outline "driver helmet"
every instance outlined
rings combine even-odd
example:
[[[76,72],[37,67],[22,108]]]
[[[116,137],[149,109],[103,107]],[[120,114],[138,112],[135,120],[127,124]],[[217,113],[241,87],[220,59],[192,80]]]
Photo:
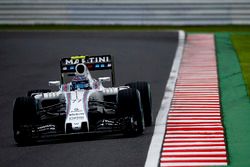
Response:
[[[86,89],[90,89],[90,85],[89,80],[87,77],[83,76],[75,76],[72,80],[72,90]]]

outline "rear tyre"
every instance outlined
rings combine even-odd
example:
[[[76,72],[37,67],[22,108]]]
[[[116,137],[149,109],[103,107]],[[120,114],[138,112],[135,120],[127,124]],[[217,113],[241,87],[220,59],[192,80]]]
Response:
[[[35,94],[42,93],[52,92],[51,91],[50,89],[37,89],[35,90],[31,90],[27,92],[27,96],[29,97],[33,96]],[[32,95],[32,94],[33,94],[33,95]]]
[[[14,105],[13,114],[13,126],[14,138],[17,143],[23,145],[31,144],[35,141],[32,138],[32,126],[37,119],[35,102],[34,98],[30,97],[18,97],[15,101]]]
[[[125,85],[128,86],[133,89],[137,89],[140,93],[141,101],[144,115],[145,125],[146,126],[151,126],[153,122],[152,109],[152,105],[151,90],[150,85],[146,82],[137,82],[133,83],[129,83]]]
[[[129,88],[129,89],[122,90],[118,92],[118,110],[121,115],[124,119],[124,123],[123,132],[125,135],[131,135],[129,136],[139,135],[143,133],[144,129],[144,121],[142,109],[141,104],[140,95],[138,90]]]

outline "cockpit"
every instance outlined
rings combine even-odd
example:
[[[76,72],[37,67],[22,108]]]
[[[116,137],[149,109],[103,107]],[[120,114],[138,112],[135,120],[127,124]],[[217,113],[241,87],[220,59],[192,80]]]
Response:
[[[85,76],[83,76],[79,75],[81,76],[76,76],[72,79],[71,86],[71,90],[75,90],[88,89],[86,90],[91,89],[90,83],[88,78]]]

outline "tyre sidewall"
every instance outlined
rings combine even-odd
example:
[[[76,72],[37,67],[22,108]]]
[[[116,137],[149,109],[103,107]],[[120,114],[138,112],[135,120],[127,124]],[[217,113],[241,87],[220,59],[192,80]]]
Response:
[[[19,144],[29,144],[31,141],[32,143],[32,138],[31,133],[32,127],[37,120],[37,118],[35,102],[34,98],[28,97],[20,97],[15,100],[13,111],[13,127],[14,137],[15,141]]]
[[[118,103],[120,115],[121,115],[125,118],[125,126],[123,130],[125,135],[138,135],[143,133],[144,129],[144,124],[143,115],[140,98],[139,91],[134,89],[125,89],[127,90],[123,90],[118,93]],[[136,125],[134,124],[135,122],[136,124]]]
[[[144,115],[145,126],[151,126],[153,122],[152,109],[152,103],[151,90],[150,85],[146,82],[136,82],[132,83],[129,83],[125,85],[130,87],[130,88],[139,90],[140,94],[142,107]]]

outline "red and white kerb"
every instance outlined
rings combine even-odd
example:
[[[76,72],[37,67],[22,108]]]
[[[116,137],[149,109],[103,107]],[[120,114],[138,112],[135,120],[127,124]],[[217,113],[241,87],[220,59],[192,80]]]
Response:
[[[169,167],[176,166],[180,167],[189,166],[220,166],[227,165],[227,158],[224,134],[224,129],[221,120],[219,95],[218,84],[218,80],[215,50],[214,37],[210,34],[203,34],[199,35],[187,35],[187,42],[185,45],[184,53],[177,80],[174,94],[168,116],[166,131],[161,153],[160,166],[165,166]]]

